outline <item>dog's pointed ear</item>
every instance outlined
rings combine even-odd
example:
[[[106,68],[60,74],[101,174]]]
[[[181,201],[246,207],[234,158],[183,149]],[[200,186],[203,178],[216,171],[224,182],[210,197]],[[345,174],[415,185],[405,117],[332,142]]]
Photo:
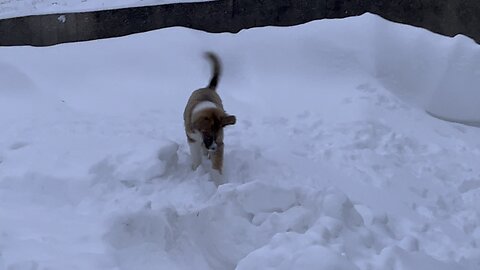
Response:
[[[236,117],[233,115],[227,115],[223,117],[221,121],[221,126],[224,127],[228,125],[234,125],[236,122]]]

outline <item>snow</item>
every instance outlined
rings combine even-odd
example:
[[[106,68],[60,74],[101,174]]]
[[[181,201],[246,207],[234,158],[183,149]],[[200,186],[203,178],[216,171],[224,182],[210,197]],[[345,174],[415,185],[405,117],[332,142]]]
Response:
[[[477,89],[480,47],[464,37],[447,38],[416,28],[392,23],[370,14],[340,20],[322,20],[290,28],[273,27],[257,28],[234,34],[210,34],[182,28],[171,28],[119,38],[40,48],[28,47],[5,47],[0,49],[0,127],[0,270],[41,269],[346,269],[375,270],[448,269],[475,270],[480,268],[480,138],[480,130],[476,127],[438,120],[425,111],[466,121],[478,121],[480,95]],[[228,112],[237,116],[237,124],[225,129],[225,184],[216,187],[211,180],[208,162],[192,172],[181,114],[191,91],[208,84],[211,69],[201,53],[211,49],[221,56],[225,69],[218,88]]]
[[[148,6],[174,3],[197,2],[210,1],[208,0],[111,0],[107,1],[91,0],[2,0],[0,3],[0,19],[15,17],[34,15],[38,15],[54,13],[66,13],[113,9],[132,7]],[[60,21],[65,22],[65,16],[61,15],[59,18]]]

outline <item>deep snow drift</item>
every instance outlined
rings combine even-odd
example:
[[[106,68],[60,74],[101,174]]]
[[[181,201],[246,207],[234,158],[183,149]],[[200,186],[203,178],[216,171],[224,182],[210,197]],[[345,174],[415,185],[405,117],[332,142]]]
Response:
[[[456,269],[475,270],[480,268],[480,132],[478,128],[438,120],[426,113],[425,109],[447,117],[476,121],[478,115],[479,47],[464,37],[445,38],[417,28],[390,23],[371,14],[342,20],[325,20],[288,28],[269,27],[244,31],[238,34],[209,34],[181,28],[172,28],[121,38],[42,48],[20,47],[0,48],[0,212],[0,269],[16,270],[33,269],[276,269],[447,270]],[[207,84],[210,74],[208,63],[201,57],[204,50],[214,50],[222,57],[225,69],[219,87],[226,109],[237,116],[238,124],[226,130],[225,184],[218,188],[209,180],[208,165],[191,172],[182,119],[183,108],[191,91]]]

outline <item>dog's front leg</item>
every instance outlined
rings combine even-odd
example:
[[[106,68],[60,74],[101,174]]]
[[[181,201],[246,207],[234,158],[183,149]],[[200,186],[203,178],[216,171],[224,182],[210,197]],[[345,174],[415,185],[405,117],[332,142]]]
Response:
[[[212,168],[212,177],[217,187],[225,182],[222,174],[223,160],[223,155],[224,149],[223,144],[222,144],[217,147],[216,151],[212,152],[210,156],[211,156]]]
[[[217,145],[217,149],[212,153],[212,159],[211,157],[212,163],[212,169],[217,170],[221,175],[222,173],[223,161],[223,157],[224,147],[223,143]]]
[[[188,142],[189,146],[191,155],[192,165],[192,170],[196,170],[201,163],[201,156],[202,154],[201,143],[197,142]]]

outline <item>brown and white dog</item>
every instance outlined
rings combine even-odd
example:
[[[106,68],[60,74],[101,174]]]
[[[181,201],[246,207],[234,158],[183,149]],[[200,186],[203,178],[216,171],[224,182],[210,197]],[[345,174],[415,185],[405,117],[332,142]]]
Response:
[[[194,91],[191,95],[184,111],[184,120],[185,130],[191,154],[192,162],[192,169],[194,170],[201,164],[202,156],[207,157],[212,161],[212,168],[222,175],[223,157],[224,148],[223,139],[223,128],[228,125],[234,125],[237,118],[233,115],[228,115],[225,111],[223,107],[222,101],[216,90],[217,85],[221,74],[221,63],[217,56],[213,53],[207,51],[206,58],[211,62],[213,69],[213,73],[208,86]]]

